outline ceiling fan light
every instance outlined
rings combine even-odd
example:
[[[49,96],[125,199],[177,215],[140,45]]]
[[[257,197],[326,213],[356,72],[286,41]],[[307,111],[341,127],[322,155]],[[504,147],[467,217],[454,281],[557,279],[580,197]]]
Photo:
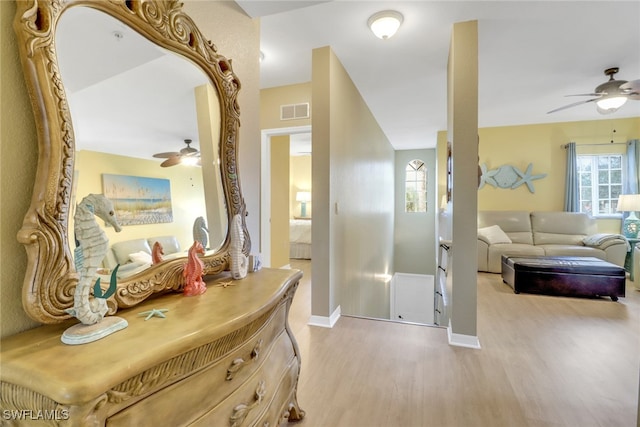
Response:
[[[368,25],[372,32],[379,38],[385,40],[393,36],[397,31],[403,21],[403,15],[397,11],[389,10],[385,10],[377,13],[371,16],[368,21]]]
[[[605,97],[595,102],[599,108],[603,110],[616,110],[626,103],[628,97],[620,96],[615,96],[611,97]]]
[[[185,156],[181,159],[180,163],[187,166],[196,166],[198,163],[198,157],[194,156]]]

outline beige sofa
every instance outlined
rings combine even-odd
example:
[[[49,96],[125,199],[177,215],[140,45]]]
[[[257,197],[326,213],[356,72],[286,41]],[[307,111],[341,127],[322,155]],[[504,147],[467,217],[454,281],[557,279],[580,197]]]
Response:
[[[178,241],[175,236],[158,236],[146,239],[142,238],[116,242],[112,244],[103,261],[103,267],[108,271],[112,270],[116,265],[120,265],[118,272],[118,278],[122,278],[130,276],[144,270],[150,266],[152,262],[151,256],[153,244],[158,241],[162,246],[164,254],[163,257],[165,260],[172,259],[179,256],[184,256],[187,254],[182,252]]]
[[[586,214],[566,212],[491,211],[478,211],[478,271],[497,273],[501,272],[501,255],[520,256],[575,256],[594,257],[605,260],[622,267],[630,244],[624,237],[618,234],[598,233],[595,220]]]

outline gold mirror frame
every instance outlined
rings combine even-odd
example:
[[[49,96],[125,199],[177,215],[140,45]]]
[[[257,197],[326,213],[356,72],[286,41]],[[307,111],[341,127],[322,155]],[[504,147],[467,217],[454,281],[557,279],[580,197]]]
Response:
[[[28,261],[23,288],[23,305],[30,318],[43,323],[56,323],[71,317],[65,310],[73,306],[74,289],[79,278],[74,268],[68,238],[68,227],[75,158],[75,140],[69,107],[58,64],[55,41],[55,32],[60,16],[71,7],[84,6],[104,12],[126,24],[152,42],[193,62],[207,75],[218,92],[221,110],[221,133],[220,148],[222,180],[229,225],[236,214],[240,214],[245,235],[244,254],[249,254],[251,244],[245,222],[246,208],[240,189],[237,160],[237,145],[239,126],[239,108],[237,99],[240,83],[233,71],[229,60],[218,54],[215,45],[204,37],[191,18],[182,11],[182,4],[175,0],[16,0],[17,10],[14,23],[25,79],[36,121],[39,152],[37,169],[30,208],[26,214],[17,238],[25,246]],[[176,259],[162,263],[132,277],[119,281],[117,293],[108,301],[110,315],[120,308],[131,307],[158,293],[181,290],[184,259]],[[204,274],[216,274],[229,268],[230,233],[227,228],[227,235],[220,249],[213,254],[203,257]]]

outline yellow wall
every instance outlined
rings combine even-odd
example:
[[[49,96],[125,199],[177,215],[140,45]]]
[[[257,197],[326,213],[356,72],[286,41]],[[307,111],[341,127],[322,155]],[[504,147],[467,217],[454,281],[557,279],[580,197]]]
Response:
[[[301,216],[301,203],[296,201],[296,193],[299,191],[307,191],[311,192],[312,172],[312,157],[309,155],[304,155],[300,156],[290,156],[290,193],[289,197],[290,203],[290,218]],[[307,216],[311,216],[312,203],[308,202],[306,205],[306,210]]]
[[[311,124],[311,118],[307,119],[280,120],[280,106],[285,105],[303,103],[311,103],[311,83],[302,83],[300,84],[290,85],[260,90],[260,125],[261,129],[271,129],[287,127],[307,126]],[[310,117],[314,116],[310,105]]]
[[[271,266],[276,268],[283,267],[289,264],[289,184],[290,180],[288,167],[271,167],[271,214],[270,218],[271,232]],[[274,136],[271,141],[271,161],[272,165],[284,165],[288,166],[289,154],[289,135],[282,136]]]
[[[640,117],[626,119],[610,119],[579,122],[562,122],[556,123],[484,128],[479,129],[480,142],[479,147],[480,164],[485,163],[488,169],[494,169],[506,164],[513,165],[524,171],[529,163],[533,163],[533,174],[548,174],[544,178],[533,181],[535,193],[531,193],[525,185],[513,190],[496,188],[486,185],[478,191],[478,210],[540,210],[545,211],[562,210],[564,203],[564,193],[566,150],[561,147],[571,141],[580,144],[577,148],[578,154],[597,153],[619,153],[625,150],[624,145],[590,146],[587,145],[608,143],[612,140],[619,142],[640,138]],[[440,195],[445,193],[445,174],[446,132],[439,132],[438,137],[438,191]],[[609,219],[598,220],[599,231],[620,233],[620,221]]]
[[[76,192],[76,203],[80,202],[82,198],[91,193],[99,194],[103,193],[102,174],[126,175],[169,179],[172,199],[173,222],[169,223],[128,226],[122,227],[122,231],[118,233],[110,227],[106,227],[105,231],[111,244],[120,241],[141,238],[170,235],[176,236],[180,244],[181,249],[185,250],[189,248],[193,242],[192,232],[194,220],[200,216],[206,217],[206,208],[204,200],[202,169],[198,167],[189,167],[178,165],[168,168],[161,168],[158,161],[148,160],[84,150],[77,153],[76,162],[76,174],[78,181]],[[70,221],[70,233],[73,229],[73,221]],[[210,242],[216,245],[221,242]]]
[[[30,204],[38,153],[35,123],[26,89],[12,25],[15,12],[15,2],[0,1],[0,73],[1,77],[0,90],[0,159],[1,163],[0,172],[0,219],[0,336],[4,337],[38,325],[24,313],[21,302],[22,286],[27,262],[25,249],[17,240],[16,236]]]

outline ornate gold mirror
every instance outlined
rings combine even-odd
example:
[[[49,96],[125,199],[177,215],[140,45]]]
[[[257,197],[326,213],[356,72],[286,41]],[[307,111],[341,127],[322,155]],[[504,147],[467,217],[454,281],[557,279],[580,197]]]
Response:
[[[97,127],[95,123],[88,124],[87,105],[95,105],[76,93],[73,67],[74,61],[60,60],[63,40],[72,38],[91,39],[87,32],[95,31],[93,27],[82,29],[81,35],[74,34],[64,25],[80,22],[87,13],[107,16],[164,55],[173,63],[197,69],[192,74],[209,88],[210,124],[210,134],[205,138],[198,122],[202,168],[173,171],[165,176],[181,197],[189,197],[176,182],[180,179],[194,179],[204,192],[204,198],[193,202],[192,217],[205,216],[209,221],[209,229],[214,230],[210,249],[204,256],[205,274],[216,274],[229,268],[229,224],[236,213],[242,217],[245,236],[244,253],[249,254],[250,242],[244,221],[246,213],[238,178],[236,145],[239,125],[239,110],[237,99],[240,83],[232,70],[230,61],[218,54],[215,46],[205,38],[177,1],[127,0],[55,0],[43,2],[35,0],[17,0],[17,14],[14,22],[25,76],[37,124],[39,159],[31,205],[18,236],[19,241],[25,245],[28,261],[23,290],[23,306],[31,318],[44,323],[55,323],[70,317],[65,310],[73,305],[74,289],[78,279],[73,260],[73,207],[82,197],[87,184],[82,179],[95,164],[83,165],[80,159],[94,154],[91,148],[84,154],[85,129]],[[184,257],[178,256],[119,278],[117,291],[109,301],[109,314],[120,308],[131,307],[154,294],[181,289]],[[175,234],[174,230],[157,226],[151,234],[141,230],[129,234],[135,237],[150,237]],[[116,140],[119,124],[124,129],[124,116],[108,119]],[[127,162],[127,153],[110,154],[106,157],[97,157],[104,162],[112,155],[118,163]],[[107,64],[119,60],[104,52],[95,54]],[[142,106],[127,112],[129,116],[142,116],[148,107]],[[123,98],[122,106],[133,106],[135,98]],[[183,141],[175,135],[170,135],[178,150]],[[169,85],[159,85],[157,91],[168,95]],[[97,77],[83,73],[89,87]],[[149,159],[130,160],[137,165],[153,161]],[[147,147],[149,154],[164,150]],[[158,178],[163,171],[158,160]],[[181,233],[191,235],[190,229]]]

